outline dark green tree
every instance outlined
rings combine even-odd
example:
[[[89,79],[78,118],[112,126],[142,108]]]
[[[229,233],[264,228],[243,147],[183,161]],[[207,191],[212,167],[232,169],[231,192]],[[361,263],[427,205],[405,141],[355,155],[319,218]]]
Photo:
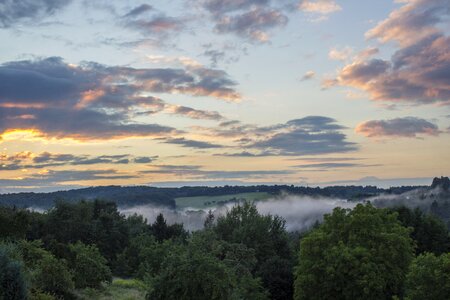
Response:
[[[406,295],[408,300],[423,300],[421,299],[433,300],[450,299],[450,253],[444,254],[437,256],[431,253],[426,253],[415,258],[411,265],[406,281]]]
[[[412,227],[411,237],[416,241],[416,254],[420,254],[426,252],[431,252],[438,255],[442,253],[450,252],[450,237],[449,232],[445,224],[438,218],[432,215],[423,213],[419,208],[412,210],[406,207],[400,207],[392,209],[398,213],[398,218],[402,224],[407,227]]]
[[[337,208],[329,215],[325,215],[323,223],[302,239],[300,246],[299,262],[296,272],[294,299],[300,300],[305,299],[390,299],[394,296],[402,296],[404,279],[413,256],[413,242],[409,235],[411,231],[400,224],[397,218],[397,214],[384,209],[377,209],[369,204],[365,205],[359,204],[352,210]]]
[[[291,276],[294,263],[292,257],[292,252],[289,245],[289,239],[285,227],[285,221],[281,218],[277,216],[265,215],[261,215],[253,203],[245,202],[233,207],[226,215],[218,217],[216,224],[213,229],[219,239],[229,243],[242,244],[248,248],[254,250],[257,263],[256,267],[252,272],[254,276],[262,277],[264,287],[268,290],[272,299],[283,299],[283,297],[291,298],[293,293],[293,277]],[[268,260],[272,263],[269,267]]]

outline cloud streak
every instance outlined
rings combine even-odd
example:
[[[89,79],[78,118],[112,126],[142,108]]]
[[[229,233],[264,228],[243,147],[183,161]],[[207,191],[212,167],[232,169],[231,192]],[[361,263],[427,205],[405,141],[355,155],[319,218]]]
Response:
[[[129,154],[92,156],[90,155],[80,155],[57,153],[44,152],[37,154],[26,152],[21,152],[10,155],[4,154],[0,154],[0,170],[40,169],[52,167],[69,166],[81,166],[101,164],[111,164],[115,165],[128,164],[145,164],[150,163],[158,158],[154,156],[153,157],[141,156],[137,157]]]

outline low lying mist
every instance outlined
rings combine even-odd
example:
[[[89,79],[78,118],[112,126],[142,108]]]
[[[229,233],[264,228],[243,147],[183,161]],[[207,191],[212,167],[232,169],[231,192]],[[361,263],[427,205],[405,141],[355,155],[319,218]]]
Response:
[[[433,189],[421,188],[396,195],[385,194],[373,197],[367,198],[362,201],[348,201],[344,199],[290,195],[286,194],[263,201],[256,202],[257,209],[262,214],[278,215],[286,220],[286,227],[288,231],[303,231],[308,229],[317,221],[321,221],[324,214],[331,213],[333,209],[337,207],[346,208],[352,208],[359,203],[371,202],[375,207],[381,208],[386,207],[405,206],[413,209],[418,207],[423,211],[428,213],[433,202],[440,204],[450,203],[450,192],[439,187]],[[224,214],[233,207],[237,203],[229,203],[225,205],[205,209],[191,208],[177,210],[166,208],[147,206],[138,206],[120,210],[124,215],[138,214],[143,215],[150,224],[154,222],[158,214],[162,213],[169,224],[178,223],[182,223],[186,229],[191,231],[203,228],[204,221],[209,210],[217,217]]]
[[[381,195],[374,197],[368,198],[367,201],[370,201],[374,206],[379,207],[386,207],[405,206],[413,209],[415,208],[419,208],[424,211],[428,212],[433,202],[435,202],[439,204],[450,201],[450,193],[444,190],[440,187],[437,187],[433,189],[423,189],[423,188],[414,190],[397,195]]]
[[[257,209],[262,214],[278,215],[286,220],[286,228],[290,231],[303,231],[308,229],[317,221],[321,221],[324,214],[329,213],[336,207],[349,208],[353,208],[357,203],[340,199],[300,196],[285,195],[275,198],[256,202]],[[191,231],[202,229],[204,221],[209,210],[217,217],[224,214],[233,207],[237,203],[230,203],[225,205],[206,209],[188,208],[181,210],[175,210],[166,208],[147,206],[137,206],[120,210],[124,215],[130,215],[134,214],[143,215],[150,224],[154,222],[158,214],[162,213],[169,224],[178,223],[182,223],[186,229]]]

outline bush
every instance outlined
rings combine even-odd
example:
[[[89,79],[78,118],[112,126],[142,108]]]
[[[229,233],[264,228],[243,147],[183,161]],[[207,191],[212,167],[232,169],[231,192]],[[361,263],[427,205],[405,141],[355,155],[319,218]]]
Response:
[[[23,274],[22,267],[21,263],[17,261],[11,259],[5,249],[0,248],[0,300],[20,300],[27,299],[27,288],[25,279]]]
[[[94,245],[86,245],[80,242],[78,242],[69,246],[71,257],[69,264],[74,274],[74,280],[76,288],[84,288],[88,287],[95,288],[99,288],[104,281],[111,282],[112,278],[111,272],[107,264],[107,260],[101,255],[99,249]]]
[[[74,284],[72,279],[72,275],[69,271],[66,264],[64,260],[59,260],[52,255],[46,255],[41,259],[37,265],[35,276],[35,283],[36,287],[41,290],[57,296],[62,297],[65,299],[70,299],[74,297],[72,293],[74,286]]]

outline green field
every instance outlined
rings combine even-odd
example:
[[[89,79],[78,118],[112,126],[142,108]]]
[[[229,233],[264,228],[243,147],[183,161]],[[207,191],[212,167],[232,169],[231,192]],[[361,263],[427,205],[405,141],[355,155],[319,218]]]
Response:
[[[256,201],[268,199],[272,196],[265,192],[254,192],[250,193],[230,194],[225,195],[215,196],[209,196],[187,197],[175,198],[177,208],[185,208],[189,207],[196,208],[205,208],[212,207],[225,204],[226,202],[237,201]]]

